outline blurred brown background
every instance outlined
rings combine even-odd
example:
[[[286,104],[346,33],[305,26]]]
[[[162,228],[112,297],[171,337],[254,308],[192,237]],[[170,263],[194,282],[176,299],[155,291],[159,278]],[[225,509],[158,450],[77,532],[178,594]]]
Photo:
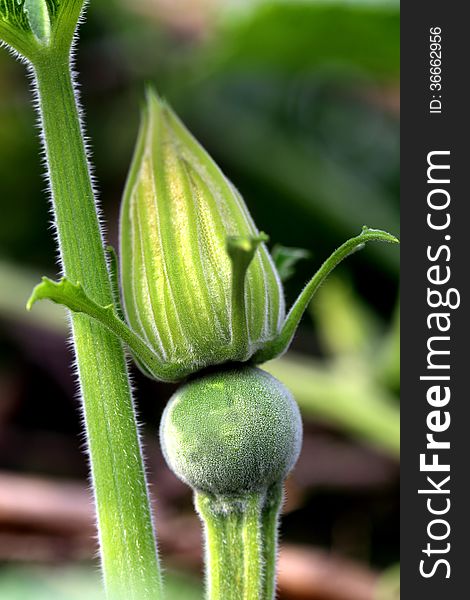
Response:
[[[309,251],[285,285],[288,306],[323,259],[346,238],[358,233],[363,224],[399,234],[398,78],[399,74],[399,8],[394,1],[144,0],[91,0],[76,52],[80,89],[109,241],[115,245],[120,197],[133,147],[145,85],[150,81],[168,100],[241,191],[259,227],[270,235],[271,245],[295,246]],[[305,440],[301,458],[289,482],[282,526],[279,582],[281,599],[342,600],[390,600],[398,597],[398,519],[399,377],[397,296],[399,255],[397,249],[377,244],[351,257],[320,290],[302,324],[293,349],[286,357],[266,366],[293,390],[304,415]],[[41,274],[58,274],[30,91],[23,67],[0,50],[0,490],[0,598],[7,600],[100,598],[95,538],[79,409],[64,311],[46,302],[27,314],[23,306]],[[169,599],[202,598],[201,537],[189,490],[167,470],[160,453],[157,436],[160,413],[174,388],[152,382],[134,370],[136,396],[144,437],[161,551],[170,586]]]

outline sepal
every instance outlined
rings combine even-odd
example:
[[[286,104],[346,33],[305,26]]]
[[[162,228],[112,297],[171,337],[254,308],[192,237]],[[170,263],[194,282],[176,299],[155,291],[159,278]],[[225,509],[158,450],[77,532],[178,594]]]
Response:
[[[259,364],[270,360],[282,355],[287,350],[291,343],[301,319],[314,294],[334,268],[345,258],[364,247],[367,241],[376,241],[396,244],[400,241],[394,236],[384,231],[363,226],[361,234],[348,240],[336,250],[332,254],[324,263],[305,287],[290,310],[276,339],[268,343],[253,356],[253,363]]]
[[[43,276],[42,282],[35,287],[27,303],[27,309],[30,310],[36,301],[43,299],[48,299],[67,308],[75,313],[82,313],[96,320],[116,335],[120,340],[126,344],[141,366],[145,373],[158,380],[171,382],[178,380],[171,365],[162,363],[159,359],[139,336],[132,331],[118,316],[116,308],[113,304],[101,306],[88,296],[80,283],[75,284],[63,277],[58,283]]]

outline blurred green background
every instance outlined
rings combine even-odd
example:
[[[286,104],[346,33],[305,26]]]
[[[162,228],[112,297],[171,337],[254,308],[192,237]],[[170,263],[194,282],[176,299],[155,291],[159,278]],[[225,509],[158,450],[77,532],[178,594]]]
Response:
[[[108,241],[117,247],[117,218],[121,194],[134,145],[145,86],[150,83],[167,99],[240,190],[259,228],[269,234],[272,245],[306,249],[285,285],[288,306],[328,253],[366,224],[399,235],[399,9],[397,1],[231,0],[91,0],[76,52],[76,65]],[[317,293],[289,355],[266,366],[292,389],[303,411],[306,438],[301,458],[287,486],[279,580],[281,599],[345,600],[386,600],[398,597],[398,578],[399,318],[397,307],[399,258],[398,248],[375,244],[349,258]],[[30,290],[42,274],[57,275],[56,257],[34,112],[24,68],[0,49],[0,515],[0,598],[5,600],[99,598],[99,578],[79,410],[64,311],[44,302],[29,314],[23,309]],[[134,370],[138,408],[143,429],[163,559],[170,584],[169,600],[202,598],[200,526],[192,509],[190,492],[164,466],[157,440],[159,417],[173,387],[153,383]]]

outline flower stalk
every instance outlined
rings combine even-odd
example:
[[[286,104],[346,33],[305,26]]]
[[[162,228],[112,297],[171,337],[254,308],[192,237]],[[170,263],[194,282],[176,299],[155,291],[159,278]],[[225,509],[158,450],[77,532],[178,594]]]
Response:
[[[265,509],[266,494],[258,492],[247,494],[244,498],[228,497],[222,498],[198,491],[195,495],[196,508],[204,524],[205,537],[208,596],[211,600],[271,600],[273,596],[266,596],[267,588],[272,587],[264,581],[271,576],[270,570],[266,571],[266,564],[270,558],[272,564],[275,560],[275,548],[271,545],[268,550],[272,556],[267,556],[267,547],[264,538],[263,518]]]
[[[246,494],[244,498],[230,497],[218,497],[202,492],[195,492],[195,506],[204,526],[206,554],[207,592],[209,600],[273,600],[275,592],[278,525],[283,493],[283,483],[276,483],[266,491]]]

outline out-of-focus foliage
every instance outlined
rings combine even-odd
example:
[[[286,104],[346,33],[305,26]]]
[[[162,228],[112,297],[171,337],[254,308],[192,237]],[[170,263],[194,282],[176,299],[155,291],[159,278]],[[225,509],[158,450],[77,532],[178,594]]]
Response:
[[[321,361],[291,354],[281,360],[268,363],[267,369],[286,384],[293,393],[302,408],[304,414],[318,420],[333,423],[349,434],[366,441],[394,455],[399,453],[400,435],[399,410],[395,393],[399,388],[399,318],[395,318],[388,332],[383,331],[372,311],[343,280],[333,275],[319,291],[309,307],[317,328],[320,343],[327,358]]]
[[[84,600],[105,600],[99,573],[91,568],[40,569],[36,568],[14,568],[0,572],[0,597],[4,600]],[[174,573],[166,573],[166,594],[167,600],[202,600],[203,594],[198,583],[185,576]]]
[[[398,134],[396,116],[379,102],[393,102],[393,85],[399,69],[399,14],[396,6],[372,4],[295,2],[261,3],[232,21],[223,22],[192,67],[191,94],[176,81],[172,82],[170,92],[182,110],[213,149],[236,174],[241,173],[242,184],[256,189],[256,208],[271,227],[264,226],[273,241],[311,247],[313,235],[325,239],[325,233],[344,235],[364,223],[374,222],[391,231],[398,232]],[[397,254],[380,244],[371,249],[371,256],[385,268],[397,272]],[[288,227],[279,218],[271,225],[272,215],[285,212],[289,206]],[[324,247],[321,240],[315,249]]]
[[[238,13],[232,11],[233,18],[222,24],[223,40],[222,48],[218,47],[214,55],[214,62],[217,68],[224,72],[241,68],[269,70],[284,72],[290,76],[303,71],[330,68],[344,70],[360,70],[382,80],[398,76],[399,62],[399,16],[396,5],[380,3],[285,0],[280,2],[255,2]]]
[[[329,279],[327,285],[320,289],[315,299],[310,306],[310,311],[315,323],[320,341],[325,352],[331,355],[346,355],[352,357],[359,356],[366,352],[370,352],[377,342],[378,328],[377,318],[368,306],[359,298],[352,288],[351,284],[347,284],[345,280],[333,275]]]

